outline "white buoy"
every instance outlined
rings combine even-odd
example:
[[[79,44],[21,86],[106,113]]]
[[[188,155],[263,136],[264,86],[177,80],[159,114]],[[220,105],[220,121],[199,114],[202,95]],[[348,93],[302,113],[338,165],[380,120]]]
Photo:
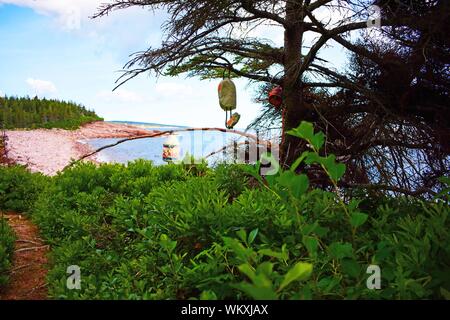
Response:
[[[177,134],[172,134],[167,137],[163,144],[163,152],[162,157],[163,161],[167,162],[171,162],[178,161],[180,157],[180,143],[178,139]]]

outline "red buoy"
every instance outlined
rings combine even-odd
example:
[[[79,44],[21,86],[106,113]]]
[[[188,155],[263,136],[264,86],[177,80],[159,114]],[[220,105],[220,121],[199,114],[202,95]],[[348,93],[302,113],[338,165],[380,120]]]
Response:
[[[281,86],[278,86],[274,88],[269,92],[269,103],[277,108],[279,108],[282,104],[283,100],[282,99],[282,94],[283,90]]]

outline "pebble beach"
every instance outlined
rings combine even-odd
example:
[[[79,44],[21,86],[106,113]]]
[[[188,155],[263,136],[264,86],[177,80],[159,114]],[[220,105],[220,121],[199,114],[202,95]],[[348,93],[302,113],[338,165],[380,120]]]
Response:
[[[33,172],[40,172],[46,175],[54,175],[70,163],[72,159],[77,159],[92,151],[87,142],[89,139],[104,138],[126,138],[149,134],[149,131],[132,125],[103,122],[99,121],[85,125],[74,131],[59,129],[14,130],[5,132],[8,138],[7,145],[7,153],[9,159],[18,164],[27,166]],[[95,155],[88,159],[88,161],[99,162]]]

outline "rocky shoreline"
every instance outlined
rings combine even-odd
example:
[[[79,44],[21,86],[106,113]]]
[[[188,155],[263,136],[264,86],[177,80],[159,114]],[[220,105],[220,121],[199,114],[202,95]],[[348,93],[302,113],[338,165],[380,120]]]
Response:
[[[16,130],[6,131],[7,139],[7,150],[8,158],[16,164],[25,165],[33,172],[40,172],[47,175],[54,175],[70,163],[73,159],[77,159],[92,151],[87,142],[89,139],[104,138],[125,138],[146,135],[152,132],[131,125],[102,122],[99,121],[85,125],[74,131],[59,129]],[[99,162],[97,158],[94,156],[87,159],[88,161]]]

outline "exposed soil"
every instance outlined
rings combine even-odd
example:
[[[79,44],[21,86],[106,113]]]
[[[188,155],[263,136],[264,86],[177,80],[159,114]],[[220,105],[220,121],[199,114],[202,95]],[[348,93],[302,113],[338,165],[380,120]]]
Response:
[[[17,238],[15,246],[15,251],[13,259],[13,265],[10,272],[10,280],[7,286],[0,294],[0,300],[43,300],[47,299],[46,275],[47,273],[47,254],[49,249],[38,236],[38,229],[30,220],[19,214],[6,214],[5,217],[15,232]]]

